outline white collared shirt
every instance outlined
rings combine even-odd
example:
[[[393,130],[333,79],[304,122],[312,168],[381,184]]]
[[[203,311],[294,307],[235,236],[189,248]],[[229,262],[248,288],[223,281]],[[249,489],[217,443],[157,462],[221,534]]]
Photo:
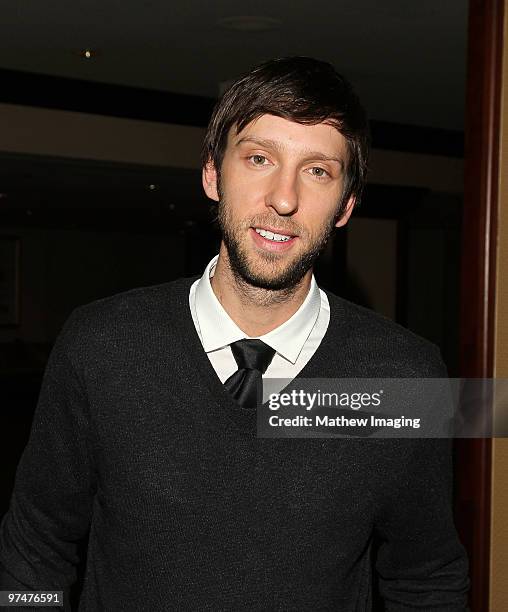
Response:
[[[330,311],[327,295],[318,287],[313,275],[310,288],[304,301],[296,312],[283,324],[266,334],[257,337],[276,351],[272,361],[262,378],[279,379],[288,381],[293,379],[309,361],[321,342],[327,330],[330,318]],[[218,257],[216,255],[208,264],[201,278],[194,282],[189,292],[189,303],[193,321],[202,344],[219,379],[224,383],[238,368],[229,345],[238,340],[249,338],[235,323],[227,313],[217,298],[211,286],[210,278],[214,272]],[[272,392],[277,390],[271,385]],[[282,381],[280,388],[286,385]]]

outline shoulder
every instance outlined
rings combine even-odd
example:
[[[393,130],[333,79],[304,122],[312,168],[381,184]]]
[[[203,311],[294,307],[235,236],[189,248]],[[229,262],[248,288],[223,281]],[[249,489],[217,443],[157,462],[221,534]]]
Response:
[[[349,349],[358,360],[373,364],[390,376],[447,377],[446,368],[442,360],[440,349],[433,343],[405,328],[387,317],[328,292],[326,292],[329,301],[331,318],[330,323],[332,333],[338,333],[344,338]]]
[[[179,303],[183,300],[188,298],[191,285],[197,277],[184,278],[160,284],[135,288],[103,298],[94,301],[76,308],[73,314],[81,319],[96,320],[120,317],[128,314],[132,316],[145,315],[149,312],[152,316],[161,311],[167,312],[167,307],[175,301]]]
[[[181,317],[181,313],[187,308],[190,288],[196,277],[180,279],[162,284],[136,288],[110,296],[79,306],[72,311],[62,327],[56,344],[76,354],[91,346],[96,352],[103,347],[108,353],[115,344],[127,347],[131,342],[142,340],[149,342],[151,337],[156,336],[161,327],[171,327]]]

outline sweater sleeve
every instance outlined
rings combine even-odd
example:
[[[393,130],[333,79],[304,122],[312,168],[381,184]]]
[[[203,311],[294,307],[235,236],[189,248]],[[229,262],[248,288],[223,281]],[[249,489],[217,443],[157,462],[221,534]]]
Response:
[[[44,376],[29,439],[17,469],[15,483],[9,509],[0,525],[0,590],[63,590],[68,601],[70,586],[75,582],[79,557],[80,543],[87,534],[90,525],[95,484],[90,448],[90,421],[86,392],[73,361],[79,344],[76,310],[66,322],[53,347]]]
[[[388,612],[428,611],[457,612],[467,610],[467,594],[469,586],[467,556],[455,530],[451,503],[452,487],[451,439],[420,439],[408,441],[398,476],[387,494],[385,503],[376,521],[376,529],[381,541],[378,551],[376,566],[379,579],[379,590]]]

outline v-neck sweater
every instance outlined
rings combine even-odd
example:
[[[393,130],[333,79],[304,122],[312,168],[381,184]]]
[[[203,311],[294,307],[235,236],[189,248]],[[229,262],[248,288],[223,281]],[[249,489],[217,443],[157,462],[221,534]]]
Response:
[[[37,590],[64,589],[66,597],[75,578],[80,540],[88,536],[86,569],[79,612],[195,610],[338,610],[342,612],[371,610],[372,585],[375,580],[388,611],[430,610],[453,611],[466,610],[467,561],[452,521],[450,441],[441,439],[269,439],[256,437],[256,412],[239,407],[221,383],[201,345],[187,303],[193,277],[159,285],[136,289],[77,308],[61,330],[48,362],[29,441],[18,468],[13,496],[0,530],[0,587]],[[328,293],[331,321],[322,343],[300,373],[299,378],[443,377],[443,365],[436,347],[385,318]]]

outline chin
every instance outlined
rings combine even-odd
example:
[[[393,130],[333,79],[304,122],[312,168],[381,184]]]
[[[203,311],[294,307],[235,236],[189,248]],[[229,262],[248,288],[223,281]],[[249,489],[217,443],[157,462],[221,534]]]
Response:
[[[294,287],[294,283],[289,283],[285,277],[270,277],[258,275],[242,275],[242,279],[250,285],[256,288],[267,290],[276,291],[288,290]]]
[[[251,258],[238,254],[234,254],[232,258],[230,253],[230,261],[234,274],[250,285],[257,288],[274,291],[279,291],[290,290],[297,286],[308,271],[309,267],[301,265],[301,261],[297,259],[290,262],[277,262],[277,258],[266,258],[263,253],[264,264],[258,261],[255,265]]]

